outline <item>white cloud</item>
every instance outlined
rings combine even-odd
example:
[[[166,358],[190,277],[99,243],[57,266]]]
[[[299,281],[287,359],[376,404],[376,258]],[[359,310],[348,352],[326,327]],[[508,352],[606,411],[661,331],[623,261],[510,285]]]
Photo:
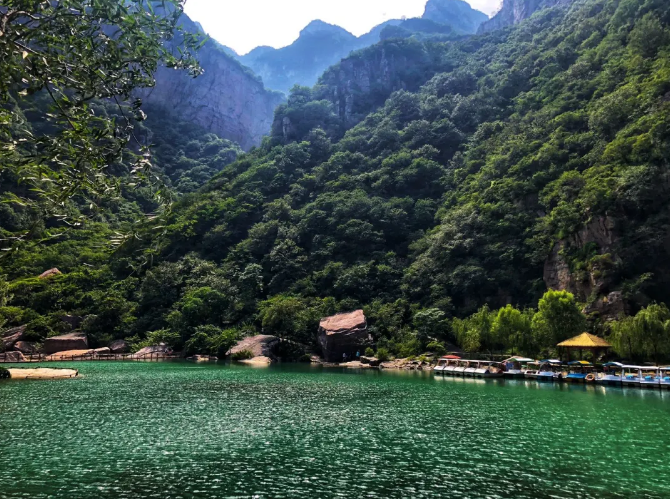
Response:
[[[194,20],[200,23],[213,38],[243,54],[258,46],[265,45],[280,47],[288,45],[298,37],[300,30],[313,20],[320,19],[329,23],[338,25],[358,36],[367,32],[376,25],[386,20],[403,17],[416,17],[422,15],[427,0],[186,0],[186,12]],[[472,7],[488,14],[493,13],[497,8],[500,0],[468,0]]]

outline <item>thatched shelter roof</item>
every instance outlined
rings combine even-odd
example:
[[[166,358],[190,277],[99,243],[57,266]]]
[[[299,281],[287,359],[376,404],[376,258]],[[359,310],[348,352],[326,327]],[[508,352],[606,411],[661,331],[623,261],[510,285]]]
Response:
[[[603,339],[594,335],[587,333],[583,333],[583,334],[567,340],[557,345],[558,347],[563,348],[590,349],[611,348],[611,345]]]

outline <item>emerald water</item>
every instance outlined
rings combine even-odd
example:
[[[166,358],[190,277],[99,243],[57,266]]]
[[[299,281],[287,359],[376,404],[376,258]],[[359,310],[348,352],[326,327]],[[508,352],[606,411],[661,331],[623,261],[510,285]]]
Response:
[[[431,374],[333,370],[293,365],[268,368],[180,363],[77,363],[82,379],[57,381],[9,381],[0,383],[0,498],[201,498],[224,497],[410,497],[619,498],[670,497],[670,392],[542,384],[520,381],[482,381],[435,377]]]

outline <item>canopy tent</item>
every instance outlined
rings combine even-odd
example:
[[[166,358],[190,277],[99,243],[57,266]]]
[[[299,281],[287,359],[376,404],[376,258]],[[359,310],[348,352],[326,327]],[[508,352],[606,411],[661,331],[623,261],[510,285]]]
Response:
[[[454,355],[446,355],[448,356],[443,356],[442,359],[451,360],[461,360],[461,357]]]
[[[562,342],[556,346],[560,349],[565,349],[568,353],[568,361],[570,356],[570,351],[575,350],[580,350],[580,357],[583,350],[585,350],[593,352],[594,358],[598,356],[598,354],[611,348],[611,345],[603,339],[594,335],[588,333],[584,333],[580,335]]]

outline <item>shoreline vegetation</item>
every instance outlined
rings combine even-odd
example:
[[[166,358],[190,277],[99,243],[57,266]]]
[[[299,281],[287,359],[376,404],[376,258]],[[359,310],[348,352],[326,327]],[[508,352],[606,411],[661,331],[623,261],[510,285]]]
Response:
[[[3,201],[0,205],[0,354],[5,361],[37,354],[93,350],[141,356],[176,350],[186,356],[222,357],[241,340],[265,335],[278,338],[277,359],[304,361],[320,346],[328,362],[351,359],[357,351],[384,361],[457,351],[553,358],[560,342],[587,331],[609,342],[616,358],[638,363],[670,361],[670,277],[670,214],[667,151],[670,135],[670,4],[665,0],[578,0],[563,8],[543,10],[517,26],[443,43],[414,37],[389,39],[352,55],[325,73],[314,88],[294,86],[262,144],[242,154],[206,130],[183,134],[183,121],[160,115],[160,127],[129,96],[154,84],[161,64],[195,76],[203,72],[196,60],[198,41],[177,28],[183,0],[167,0],[176,15],[114,0],[103,0],[91,11],[83,0],[73,0],[81,15],[64,14],[50,2],[34,4],[40,11],[34,19],[13,8],[0,15],[13,29],[0,36],[1,70],[13,77],[0,91],[0,139],[9,146],[0,150]],[[352,346],[319,331],[321,319],[354,310],[365,313],[366,328],[351,325],[352,334],[367,338]],[[263,363],[273,354],[234,352],[240,361]],[[119,39],[106,37],[103,26],[118,26]],[[188,186],[179,187],[178,172],[190,172]],[[156,142],[155,155],[134,142]],[[174,40],[182,40],[185,49],[175,58]],[[41,15],[54,20],[47,27],[37,21]],[[582,360],[599,362],[589,351]]]

